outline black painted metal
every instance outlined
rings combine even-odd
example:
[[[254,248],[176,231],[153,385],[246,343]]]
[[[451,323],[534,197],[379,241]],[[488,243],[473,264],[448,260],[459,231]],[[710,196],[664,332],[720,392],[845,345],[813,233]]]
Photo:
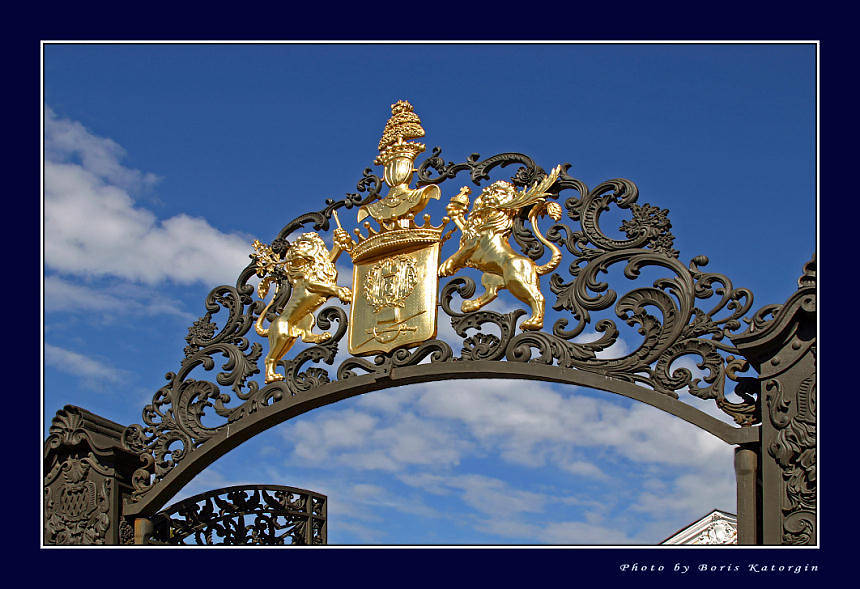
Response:
[[[146,544],[177,545],[319,545],[327,543],[327,504],[325,495],[298,488],[274,485],[245,485],[212,490],[175,503],[153,517],[153,532],[145,540]]]
[[[816,309],[817,305],[816,260],[814,256],[804,267],[804,273],[798,281],[798,289],[783,305],[769,305],[756,313],[747,332],[733,337],[734,342],[759,373],[763,394],[759,397],[763,416],[761,445],[759,450],[761,466],[759,499],[762,503],[759,535],[764,545],[813,545],[817,543],[817,334]]]

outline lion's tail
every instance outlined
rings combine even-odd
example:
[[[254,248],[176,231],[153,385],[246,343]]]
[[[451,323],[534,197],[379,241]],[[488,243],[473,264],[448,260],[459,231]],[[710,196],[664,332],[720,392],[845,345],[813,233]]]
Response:
[[[536,267],[536,273],[539,275],[544,275],[556,269],[560,263],[562,258],[562,253],[558,247],[543,236],[536,221],[536,217],[540,214],[548,214],[553,220],[557,221],[561,219],[562,212],[559,204],[555,202],[545,202],[545,201],[533,207],[529,215],[529,219],[532,225],[535,234],[538,239],[551,250],[552,254],[551,259],[545,264]]]
[[[272,305],[277,297],[277,286],[272,301],[270,301],[260,314],[255,324],[255,329],[258,335],[265,337],[268,337],[268,328],[263,328],[262,323]],[[266,276],[260,283],[257,290],[261,299],[264,299],[274,278],[273,276]]]

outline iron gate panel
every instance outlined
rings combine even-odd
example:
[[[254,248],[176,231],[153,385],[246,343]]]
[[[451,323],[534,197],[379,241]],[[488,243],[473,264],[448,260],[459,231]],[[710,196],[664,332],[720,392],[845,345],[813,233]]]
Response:
[[[148,539],[149,544],[187,545],[192,538],[195,545],[319,545],[327,543],[327,500],[326,495],[292,487],[275,485],[243,485],[212,490],[182,500],[161,511],[153,518],[154,532]]]

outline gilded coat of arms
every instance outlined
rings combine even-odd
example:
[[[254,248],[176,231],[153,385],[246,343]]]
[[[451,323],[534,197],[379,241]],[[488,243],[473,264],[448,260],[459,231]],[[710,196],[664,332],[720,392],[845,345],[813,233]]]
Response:
[[[436,315],[441,236],[448,217],[438,227],[431,225],[429,215],[425,215],[422,224],[416,223],[415,216],[433,199],[439,200],[440,190],[434,185],[411,189],[415,158],[426,148],[423,144],[406,140],[422,137],[424,133],[420,120],[409,103],[401,100],[392,105],[392,113],[381,138],[376,163],[384,166],[384,180],[390,189],[384,197],[359,209],[357,221],[371,216],[379,225],[378,230],[365,221],[366,236],[356,229],[357,241],[349,237],[335,216],[339,228],[335,231],[335,242],[349,253],[353,261],[353,299],[350,310],[348,349],[352,355],[364,355],[389,351],[395,348],[421,342],[437,336]]]

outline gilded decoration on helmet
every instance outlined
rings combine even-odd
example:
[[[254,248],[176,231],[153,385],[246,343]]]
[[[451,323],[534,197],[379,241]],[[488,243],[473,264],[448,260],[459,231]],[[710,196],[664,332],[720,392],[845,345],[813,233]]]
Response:
[[[556,221],[560,219],[562,212],[558,202],[546,202],[547,190],[557,179],[563,167],[558,166],[542,179],[535,182],[529,190],[518,191],[510,182],[498,181],[486,187],[476,199],[471,212],[467,213],[470,189],[465,186],[448,204],[447,211],[462,233],[458,250],[443,263],[439,270],[439,276],[452,276],[459,268],[470,267],[484,272],[481,280],[486,292],[475,299],[463,300],[462,312],[476,311],[497,298],[499,290],[506,289],[531,308],[531,316],[520,324],[522,330],[539,330],[543,327],[545,312],[545,299],[540,289],[539,276],[551,272],[558,267],[562,257],[561,251],[541,234],[536,221],[536,216],[546,214]],[[553,254],[546,264],[540,265],[513,250],[508,240],[514,227],[514,220],[523,208],[532,206],[528,216],[536,236]]]
[[[337,285],[337,272],[334,263],[343,250],[337,243],[329,253],[320,235],[309,232],[300,235],[296,241],[288,246],[284,259],[280,260],[270,247],[255,240],[254,244],[257,273],[262,279],[258,286],[258,293],[261,299],[265,298],[272,282],[276,282],[276,291],[270,303],[264,308],[255,324],[256,333],[269,339],[269,351],[265,359],[265,383],[284,379],[284,375],[276,372],[277,364],[300,337],[305,343],[322,343],[332,336],[329,332],[315,333],[311,331],[316,322],[314,314],[329,298],[336,297],[346,303],[352,301],[351,289]],[[290,284],[291,294],[282,312],[273,320],[267,329],[262,324],[274,302],[279,298],[277,290],[285,280]]]
[[[440,190],[438,186],[432,185],[419,188],[409,188],[413,175],[415,158],[426,149],[424,144],[405,140],[423,137],[425,133],[418,116],[414,113],[412,105],[408,101],[400,100],[391,106],[392,114],[386,125],[378,146],[379,153],[374,163],[384,166],[384,180],[389,187],[388,195],[359,209],[357,218],[359,222],[369,215],[379,222],[400,220],[400,227],[407,228],[406,221],[409,215],[414,215],[424,209],[430,199],[440,200]]]

